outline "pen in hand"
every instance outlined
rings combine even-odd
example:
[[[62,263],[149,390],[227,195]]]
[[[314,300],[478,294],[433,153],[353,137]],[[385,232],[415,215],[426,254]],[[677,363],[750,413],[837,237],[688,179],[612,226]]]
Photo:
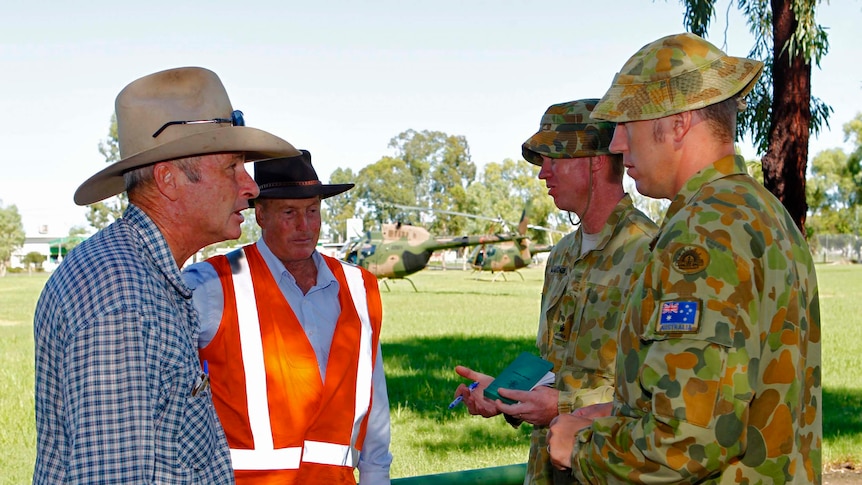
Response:
[[[462,402],[463,400],[463,396],[459,395],[448,405],[448,409],[452,409]],[[476,388],[479,384],[478,380],[473,382],[468,386],[468,390],[471,392],[476,389]]]

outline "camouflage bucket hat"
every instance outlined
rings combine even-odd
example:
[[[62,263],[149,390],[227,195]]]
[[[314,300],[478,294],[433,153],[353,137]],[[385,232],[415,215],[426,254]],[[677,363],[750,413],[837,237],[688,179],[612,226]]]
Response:
[[[522,152],[523,158],[532,164],[542,166],[542,155],[552,158],[579,158],[610,154],[609,147],[615,127],[614,123],[590,120],[590,114],[599,99],[583,99],[553,105],[548,108],[542,117],[539,131],[522,144]]]
[[[665,37],[644,46],[628,60],[616,76],[610,88],[592,112],[592,118],[617,122],[650,120],[705,107],[735,96],[741,99],[752,90],[763,69],[763,63],[756,60],[729,56],[715,46],[698,36],[690,33],[684,33]]]

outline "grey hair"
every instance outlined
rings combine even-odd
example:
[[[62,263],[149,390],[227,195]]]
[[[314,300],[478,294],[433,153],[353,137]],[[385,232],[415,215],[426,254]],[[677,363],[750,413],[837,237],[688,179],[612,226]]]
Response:
[[[136,190],[149,184],[154,180],[154,163],[127,171],[123,175],[126,192],[131,194]],[[193,184],[201,181],[200,163],[201,156],[190,157],[172,160],[171,162],[181,169],[186,176]]]

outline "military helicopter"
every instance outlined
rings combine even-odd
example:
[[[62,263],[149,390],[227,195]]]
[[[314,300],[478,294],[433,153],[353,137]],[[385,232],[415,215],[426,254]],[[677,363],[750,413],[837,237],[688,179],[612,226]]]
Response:
[[[419,290],[408,276],[425,268],[433,252],[437,250],[481,245],[498,242],[511,241],[519,236],[512,234],[471,235],[451,238],[435,238],[424,228],[407,224],[399,223],[395,224],[383,224],[380,231],[367,231],[364,237],[353,238],[345,247],[342,259],[365,268],[382,280],[389,290],[388,279],[406,279],[412,286],[415,292]]]
[[[468,257],[468,261],[475,273],[479,273],[489,271],[493,274],[492,281],[496,281],[497,277],[502,276],[506,279],[505,272],[515,272],[523,279],[523,275],[516,271],[529,265],[536,254],[550,251],[554,245],[540,244],[535,244],[526,235],[527,228],[532,229],[553,232],[561,232],[539,226],[529,225],[527,214],[529,210],[529,201],[522,212],[520,220],[517,226],[517,234],[508,234],[513,238],[503,241],[491,241],[477,245]],[[410,206],[395,205],[402,209],[442,213],[489,221],[505,226],[506,222],[499,218],[493,218],[465,213]]]
[[[523,237],[508,241],[492,244],[479,245],[470,253],[469,262],[475,273],[490,271],[493,276],[491,281],[496,281],[497,277],[502,275],[503,279],[507,279],[505,273],[514,272],[524,279],[522,274],[516,270],[529,266],[534,256],[541,253],[550,251],[554,245],[533,243],[525,234],[528,227],[541,230],[549,230],[536,226],[528,226],[525,208],[518,226],[518,234]]]

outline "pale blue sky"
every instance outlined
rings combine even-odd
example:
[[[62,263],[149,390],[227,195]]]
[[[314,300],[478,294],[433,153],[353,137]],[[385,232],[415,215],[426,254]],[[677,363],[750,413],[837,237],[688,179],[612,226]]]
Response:
[[[106,136],[116,94],[132,80],[158,70],[189,65],[208,67],[221,76],[235,109],[243,109],[248,125],[266,130],[312,152],[315,167],[324,181],[337,166],[356,171],[390,153],[388,140],[407,129],[432,130],[466,136],[476,165],[520,158],[520,143],[536,130],[541,115],[549,104],[585,97],[600,97],[626,59],[643,45],[665,35],[683,31],[681,5],[675,0],[542,1],[479,0],[294,2],[290,1],[151,1],[134,3],[98,0],[84,2],[12,0],[0,17],[0,99],[6,115],[0,117],[0,143],[3,147],[0,201],[18,206],[29,234],[45,223],[53,236],[65,234],[71,225],[86,225],[85,210],[71,202],[77,185],[104,166],[97,143]],[[858,26],[862,17],[862,0],[834,0],[819,7],[817,21],[829,28],[830,52],[813,75],[813,93],[835,108],[830,131],[811,141],[810,153],[844,145],[841,127],[862,109],[862,38]],[[709,40],[732,55],[746,56],[752,42],[747,27],[734,8],[726,21],[727,0],[722,1]]]

